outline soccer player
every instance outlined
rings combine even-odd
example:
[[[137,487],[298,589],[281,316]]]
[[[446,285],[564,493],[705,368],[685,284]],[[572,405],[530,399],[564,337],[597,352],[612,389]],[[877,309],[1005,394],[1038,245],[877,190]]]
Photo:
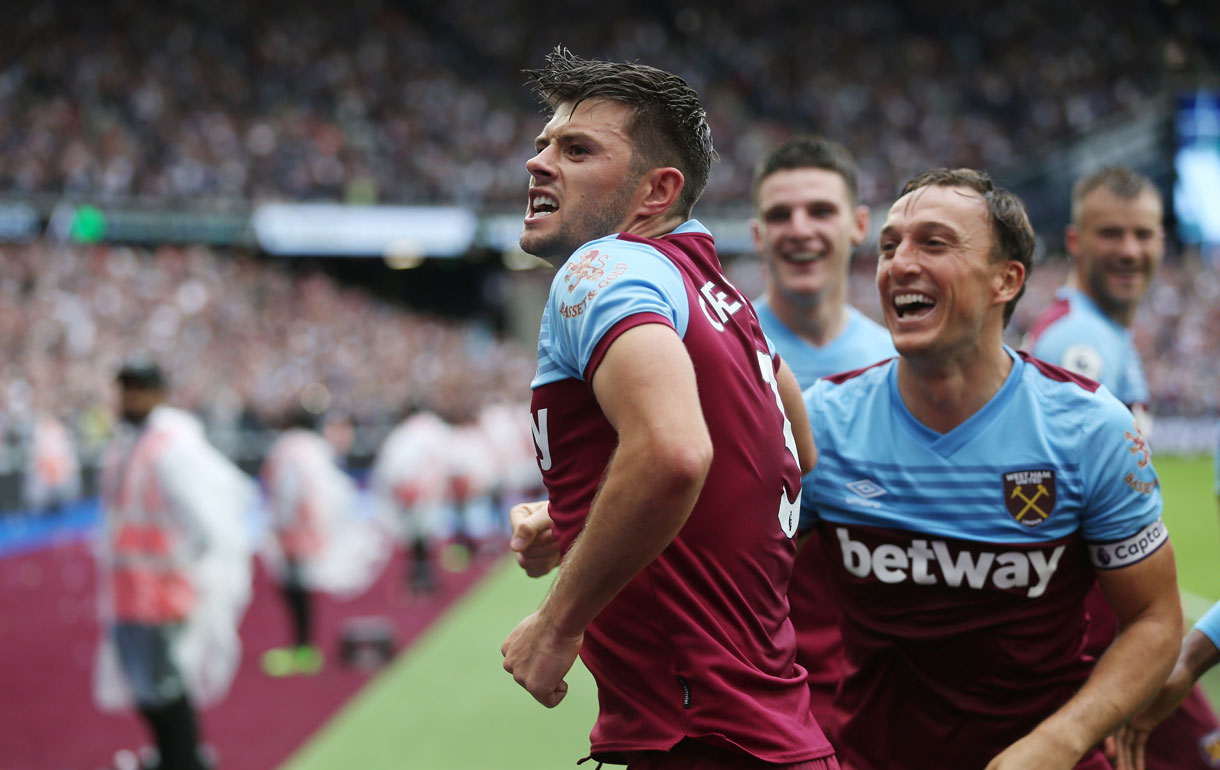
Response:
[[[1103,167],[1079,179],[1072,190],[1071,223],[1065,231],[1065,243],[1074,263],[1069,284],[1058,292],[1057,301],[1037,318],[1025,346],[1036,356],[1101,383],[1132,410],[1144,439],[1150,439],[1152,421],[1147,411],[1148,391],[1140,355],[1134,345],[1129,330],[1137,308],[1162,260],[1164,245],[1162,196],[1150,179],[1124,166]],[[1200,757],[1200,742],[1220,726],[1201,688],[1195,688],[1176,713],[1162,722],[1148,740],[1147,761],[1151,770],[1181,770],[1210,767]],[[1090,650],[1099,657],[1116,633],[1116,622],[1099,589],[1094,589],[1087,602],[1091,619]]]
[[[1153,765],[1146,760],[1145,754],[1150,734],[1160,721],[1178,712],[1174,711],[1190,694],[1198,689],[1195,684],[1200,677],[1220,661],[1220,602],[1212,607],[1185,637],[1176,663],[1168,679],[1155,699],[1142,713],[1119,731],[1117,738],[1117,770],[1142,770]],[[1206,768],[1220,765],[1220,728],[1208,734],[1199,743],[1201,760]]]
[[[869,209],[858,202],[857,165],[848,151],[840,144],[817,136],[788,141],[767,153],[756,167],[753,185],[754,219],[750,222],[754,246],[765,266],[766,294],[754,304],[763,330],[804,390],[821,377],[861,367],[895,355],[888,330],[847,304],[847,281],[852,252],[868,235]],[[812,710],[820,725],[833,740],[835,691],[842,676],[841,662],[840,611],[827,592],[824,559],[814,531],[798,555],[789,590],[790,615],[797,634],[798,661],[808,672]]]
[[[1148,390],[1141,359],[1129,332],[1135,311],[1162,259],[1164,248],[1161,194],[1148,178],[1126,167],[1105,167],[1078,180],[1072,191],[1072,222],[1065,230],[1065,243],[1073,263],[1068,285],[1059,290],[1056,302],[1036,319],[1025,345],[1035,356],[1106,385],[1118,399],[1129,406],[1147,435]]]
[[[1160,688],[1173,663],[1181,627],[1173,556],[1160,515],[1160,495],[1150,457],[1125,407],[1096,384],[1007,348],[1002,331],[1023,289],[1036,241],[1021,202],[979,171],[940,169],[911,179],[880,230],[877,282],[885,319],[900,356],[867,369],[821,380],[805,394],[819,455],[818,467],[804,479],[802,526],[823,528],[821,544],[844,615],[845,676],[835,705],[844,718],[835,743],[846,764],[859,770],[944,767],[1045,770],[1108,767],[1097,745]],[[1083,599],[1096,579],[1123,623],[1121,632],[1097,665],[1080,651],[1088,628]]]
[[[552,588],[538,611],[522,621],[503,643],[504,668],[540,702],[555,707],[567,693],[564,678],[578,653],[597,683],[600,708],[590,756],[639,768],[836,768],[834,753],[811,714],[804,670],[795,664],[795,640],[784,596],[796,551],[800,459],[811,465],[813,450],[807,431],[794,433],[785,413],[802,414],[796,378],[772,354],[748,301],[722,274],[711,234],[689,215],[706,182],[714,152],[705,115],[695,92],[679,77],[641,64],[583,60],[558,47],[531,77],[553,115],[537,139],[521,246],[527,253],[562,260],[543,315],[531,407],[536,447],[549,501],[521,506],[514,515],[514,548],[523,554],[540,539],[556,537],[564,555]]]

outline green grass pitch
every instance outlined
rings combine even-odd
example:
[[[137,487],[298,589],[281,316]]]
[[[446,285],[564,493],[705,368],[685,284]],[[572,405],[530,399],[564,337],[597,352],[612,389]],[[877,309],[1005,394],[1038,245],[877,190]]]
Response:
[[[501,668],[500,643],[518,621],[538,607],[549,581],[528,579],[510,562],[506,562],[352,701],[284,765],[280,770],[327,770],[358,767],[367,770],[537,770],[573,767],[588,751],[588,734],[597,711],[594,684],[580,664],[568,675],[569,695],[556,709],[548,710],[534,702]],[[1165,499],[1165,517],[1178,560],[1179,577],[1189,614],[1196,614],[1220,596],[1220,527],[1210,458],[1159,457],[1156,461]],[[1220,670],[1213,670],[1204,681],[1214,703],[1220,704]]]

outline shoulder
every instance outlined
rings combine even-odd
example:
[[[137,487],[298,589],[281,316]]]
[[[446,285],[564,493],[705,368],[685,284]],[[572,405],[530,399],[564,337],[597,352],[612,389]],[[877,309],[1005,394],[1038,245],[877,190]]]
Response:
[[[813,385],[804,391],[804,399],[807,410],[811,416],[816,412],[823,413],[829,411],[842,410],[853,411],[857,409],[860,401],[877,393],[884,392],[888,385],[888,375],[894,359],[886,359],[865,367],[836,374],[818,379]]]
[[[632,282],[672,284],[674,280],[681,281],[680,273],[671,261],[658,249],[647,241],[622,239],[615,235],[591,241],[576,251],[559,270],[553,283],[552,294],[560,298],[565,296],[578,299],[596,297],[598,293],[628,279]]]
[[[1044,386],[1051,390],[1064,387],[1064,392],[1073,393],[1071,386],[1090,393],[1095,393],[1101,387],[1098,382],[1085,376],[1069,370],[1061,366],[1050,363],[1021,350],[1018,354],[1027,365],[1026,370],[1027,379],[1036,383],[1053,383]]]
[[[1053,359],[1065,355],[1067,349],[1078,346],[1096,351],[1098,355],[1111,349],[1120,340],[1122,333],[1112,322],[1094,309],[1086,299],[1075,293],[1068,293],[1060,296],[1058,300],[1038,317],[1029,333],[1030,347],[1037,355]]]
[[[1047,362],[1022,351],[1018,354],[1026,364],[1023,371],[1023,382],[1038,404],[1038,411],[1048,423],[1057,425],[1072,433],[1087,436],[1107,427],[1129,428],[1133,418],[1129,410],[1113,394],[1108,388],[1089,378]]]
[[[148,418],[148,429],[152,431],[162,440],[172,440],[175,444],[184,443],[200,442],[204,440],[204,431],[202,423],[193,415],[181,409],[165,406],[157,406]]]

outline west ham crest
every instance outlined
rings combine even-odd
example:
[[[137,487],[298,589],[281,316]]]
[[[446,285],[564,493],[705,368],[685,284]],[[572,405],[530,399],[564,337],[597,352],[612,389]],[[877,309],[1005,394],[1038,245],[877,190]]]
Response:
[[[1007,510],[1018,523],[1030,528],[1036,527],[1049,518],[1055,505],[1056,497],[1055,472],[1051,470],[1024,470],[1003,473],[1003,488],[1004,500]]]

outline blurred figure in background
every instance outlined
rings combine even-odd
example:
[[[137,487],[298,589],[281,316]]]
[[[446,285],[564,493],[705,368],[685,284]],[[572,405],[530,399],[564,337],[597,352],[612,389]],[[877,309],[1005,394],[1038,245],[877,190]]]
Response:
[[[315,430],[316,416],[301,408],[285,419],[285,430],[270,449],[260,473],[270,517],[271,535],[265,543],[263,554],[278,582],[291,620],[292,645],[267,651],[262,658],[263,670],[273,676],[317,673],[323,665],[323,653],[315,642],[313,592],[320,591],[348,597],[365,591],[384,566],[390,549],[370,519],[357,516],[357,498],[354,480],[337,464],[335,448]]]
[[[863,367],[896,354],[888,331],[847,303],[847,281],[853,249],[861,244],[868,233],[869,211],[858,199],[858,173],[855,161],[845,147],[821,137],[807,137],[782,144],[765,155],[756,168],[753,186],[754,219],[750,223],[754,247],[764,266],[766,293],[755,304],[760,326],[794,374],[802,390],[812,387],[818,378]],[[830,596],[828,569],[820,545],[821,531],[814,529],[798,554],[788,592],[791,619],[797,634],[797,661],[808,670],[812,712],[833,742],[837,720],[832,703],[842,674],[841,612]]]
[[[1102,383],[1132,411],[1140,441],[1151,440],[1152,418],[1148,410],[1149,392],[1141,357],[1133,342],[1130,328],[1137,309],[1161,263],[1164,252],[1163,206],[1161,194],[1149,178],[1124,166],[1108,166],[1080,178],[1072,189],[1071,222],[1065,231],[1065,243],[1073,262],[1068,284],[1057,293],[1057,301],[1037,318],[1025,346],[1037,357]],[[1195,688],[1176,711],[1158,726],[1147,740],[1147,766],[1153,770],[1176,770],[1210,767],[1200,757],[1201,742],[1220,725],[1201,688]],[[1118,631],[1117,619],[1097,585],[1088,597],[1091,653],[1100,658]]]
[[[22,495],[24,509],[31,513],[40,514],[56,511],[79,498],[81,489],[80,466],[72,435],[60,420],[48,412],[41,412],[36,417],[31,428],[28,444],[29,449],[23,478]]]
[[[453,570],[463,569],[491,535],[494,526],[488,514],[499,478],[499,466],[495,448],[482,425],[478,421],[464,419],[452,425],[447,446],[449,492],[453,515],[450,526],[444,528],[453,541],[446,549],[442,565]]]
[[[1025,345],[1035,356],[1106,385],[1132,411],[1142,432],[1147,436],[1152,425],[1147,411],[1149,394],[1141,358],[1132,341],[1130,329],[1138,304],[1145,294],[1161,262],[1164,252],[1163,209],[1160,192],[1146,176],[1119,166],[1102,168],[1078,180],[1072,191],[1071,222],[1065,232],[1066,247],[1073,260],[1068,282],[1057,294],[1057,301],[1036,319]]]
[[[479,412],[478,423],[491,445],[497,470],[492,494],[494,507],[498,516],[506,517],[506,513],[514,504],[538,498],[542,488],[542,477],[538,467],[528,415],[528,407],[525,403],[516,404],[501,400],[485,405]]]
[[[118,374],[122,425],[105,454],[100,481],[104,525],[98,558],[103,637],[95,673],[95,696],[102,709],[118,709],[133,700],[156,743],[157,757],[145,766],[177,770],[196,770],[207,765],[201,757],[196,708],[225,695],[241,657],[237,628],[251,596],[251,564],[244,519],[256,497],[255,484],[206,441],[201,424],[191,415],[165,405],[166,381],[156,364],[139,361],[126,364]]]
[[[387,437],[375,457],[370,476],[370,486],[379,519],[389,531],[393,532],[408,550],[408,585],[414,593],[427,593],[437,588],[432,542],[440,528],[449,492],[448,444],[450,427],[431,411],[410,407],[405,418]]]

